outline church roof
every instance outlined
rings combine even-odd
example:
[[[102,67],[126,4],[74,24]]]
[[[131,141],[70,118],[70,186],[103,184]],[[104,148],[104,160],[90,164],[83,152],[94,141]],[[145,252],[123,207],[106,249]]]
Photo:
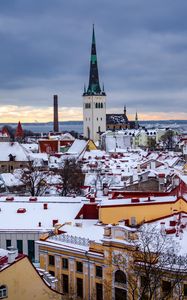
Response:
[[[128,117],[123,114],[106,114],[106,123],[109,124],[128,124],[129,122]]]
[[[23,138],[24,136],[24,132],[22,128],[21,122],[19,121],[16,129],[15,136],[17,138]]]

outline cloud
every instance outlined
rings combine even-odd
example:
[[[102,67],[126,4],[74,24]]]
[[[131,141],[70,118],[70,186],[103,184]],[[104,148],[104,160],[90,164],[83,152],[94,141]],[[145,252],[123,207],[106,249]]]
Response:
[[[84,83],[88,83],[90,48],[92,23],[95,23],[99,71],[101,83],[104,82],[107,95],[107,106],[109,111],[122,110],[125,103],[131,115],[138,109],[140,115],[167,117],[166,113],[173,117],[185,116],[187,92],[187,70],[186,66],[187,56],[187,43],[186,39],[187,29],[187,0],[180,0],[180,5],[177,1],[123,0],[114,1],[110,0],[96,1],[81,0],[77,1],[71,0],[67,1],[55,0],[11,0],[0,2],[0,101],[0,107],[14,107],[7,116],[8,120],[19,118],[20,108],[27,117],[28,108],[37,115],[37,120],[48,120],[50,108],[52,104],[52,95],[58,93],[60,104],[63,108],[68,108],[69,113],[65,117],[81,119],[82,113],[82,101],[81,97]]]
[[[32,106],[22,106],[22,107],[14,105],[9,105],[7,106],[1,106],[0,109],[0,117],[1,123],[6,122],[4,123],[11,122],[17,122],[21,119],[21,122],[48,122],[52,120],[53,120],[53,107],[39,107],[35,108]],[[64,108],[59,108],[59,121],[78,120],[82,120],[82,108],[76,107],[62,107]]]

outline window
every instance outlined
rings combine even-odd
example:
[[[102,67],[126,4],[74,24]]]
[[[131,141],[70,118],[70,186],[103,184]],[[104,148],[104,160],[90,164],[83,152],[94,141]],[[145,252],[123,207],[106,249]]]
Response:
[[[64,269],[68,269],[68,259],[66,258],[62,258],[62,268]]]
[[[187,296],[187,284],[184,284],[184,296]]]
[[[8,249],[8,247],[11,247],[11,241],[12,240],[8,239],[6,241],[6,249]]]
[[[6,285],[1,285],[0,288],[0,299],[7,298],[8,297],[8,293]]]
[[[17,245],[18,253],[21,253],[22,255],[23,251],[23,240],[17,240]]]
[[[126,284],[126,276],[124,272],[120,270],[117,270],[115,273],[115,282],[117,283]]]
[[[69,286],[68,288],[69,282],[69,280],[68,275],[63,274],[62,276],[63,290],[64,293],[68,293],[69,291]]]
[[[171,291],[171,282],[167,281],[164,281],[163,279],[162,284],[162,289],[163,293],[170,293]]]
[[[101,103],[101,108],[103,108],[103,103]]]
[[[96,266],[96,277],[102,277],[102,267],[100,266]]]
[[[49,255],[49,265],[50,265],[54,266],[55,264],[55,259],[53,255]]]
[[[117,288],[115,288],[115,300],[126,300],[127,298],[127,294],[126,290],[121,289]]]
[[[35,244],[34,240],[28,240],[28,256],[31,262],[32,260],[32,263],[35,259]]]
[[[98,283],[96,283],[96,300],[102,300],[103,298],[103,288],[102,284]]]
[[[78,272],[82,273],[83,271],[83,266],[82,262],[76,262],[76,268],[77,272]]]
[[[51,276],[55,276],[55,272],[50,270],[49,273]]]
[[[87,109],[91,108],[91,103],[85,103],[85,108]]]
[[[82,298],[83,296],[83,280],[81,278],[77,278],[77,296]]]

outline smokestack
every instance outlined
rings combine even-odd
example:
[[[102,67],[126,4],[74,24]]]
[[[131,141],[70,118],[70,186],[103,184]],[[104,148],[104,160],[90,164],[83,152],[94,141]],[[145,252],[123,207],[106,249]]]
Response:
[[[54,95],[53,100],[54,98],[54,116],[53,131],[55,132],[59,132],[59,128],[58,117],[58,95]]]

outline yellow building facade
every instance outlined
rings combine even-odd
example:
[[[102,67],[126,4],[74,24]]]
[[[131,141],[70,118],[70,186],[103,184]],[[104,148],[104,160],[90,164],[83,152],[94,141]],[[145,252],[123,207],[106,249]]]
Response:
[[[0,270],[0,299],[17,300],[47,300],[51,299],[56,300],[62,300],[63,296],[60,293],[53,290],[44,282],[27,257],[26,256],[1,269]]]
[[[65,299],[104,300],[124,300],[129,299],[138,300],[140,295],[142,278],[145,279],[144,270],[137,271],[136,262],[142,259],[142,254],[137,248],[137,230],[120,224],[114,226],[110,225],[104,227],[103,237],[100,242],[90,241],[88,247],[85,247],[79,239],[79,246],[76,238],[74,241],[72,235],[68,242],[62,242],[61,238],[57,236],[47,238],[38,241],[40,254],[40,266],[58,279],[58,290],[64,293]],[[162,272],[160,279],[161,283],[158,287],[156,300],[162,299],[163,293],[165,293],[171,281],[172,275]],[[173,288],[169,300],[178,299],[177,289]],[[179,282],[183,291],[187,286],[187,275],[182,282]]]
[[[161,197],[160,199],[156,199],[156,197],[152,200],[143,200],[137,199],[134,203],[135,199],[109,200],[103,205],[102,202],[99,208],[99,220],[104,224],[117,224],[121,219],[126,220],[131,225],[135,225],[140,224],[143,222],[149,222],[156,219],[160,219],[164,217],[168,216],[176,212],[187,212],[187,202],[184,198],[180,197],[172,196],[167,197]]]

